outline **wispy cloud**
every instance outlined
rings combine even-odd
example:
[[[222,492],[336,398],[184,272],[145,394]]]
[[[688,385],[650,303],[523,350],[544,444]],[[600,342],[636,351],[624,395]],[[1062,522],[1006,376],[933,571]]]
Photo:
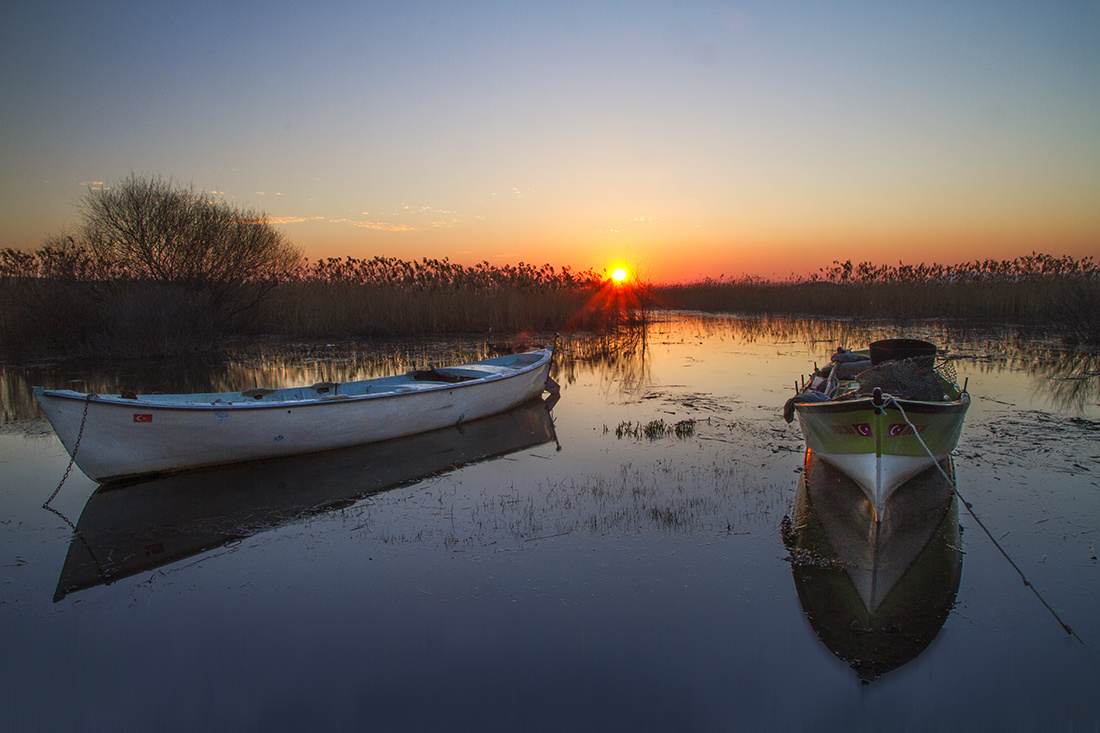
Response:
[[[272,224],[287,224],[300,223],[310,221],[317,221],[326,219],[322,216],[305,217],[289,216],[284,216],[280,217],[267,217],[267,221]]]
[[[393,232],[404,232],[421,231],[427,229],[452,228],[461,226],[464,221],[471,220],[479,221],[486,219],[484,215],[463,214],[454,210],[437,208],[432,206],[402,204],[388,212],[376,213],[372,215],[370,211],[350,212],[352,214],[344,217],[314,216],[308,217],[291,215],[268,217],[269,223],[282,225],[312,222],[322,222],[359,228]]]
[[[335,219],[330,221],[349,224],[354,226],[389,231],[417,231],[429,228],[434,229],[459,227],[465,220],[485,220],[484,215],[476,215],[464,214],[455,210],[438,208],[430,205],[418,205],[402,204],[386,215],[386,221],[377,221],[373,219]],[[370,212],[364,211],[360,213],[365,217],[370,217]],[[401,222],[400,219],[413,219],[410,223]]]
[[[524,197],[524,193],[517,187],[512,187],[506,193],[511,194],[514,198],[520,199]],[[489,193],[489,197],[494,197],[498,196],[498,192],[494,191]],[[527,191],[530,192],[530,189]]]
[[[389,231],[415,231],[419,228],[404,224],[398,224],[365,220],[359,220],[344,218],[338,219],[329,219],[331,223],[345,224],[356,227],[361,228]]]

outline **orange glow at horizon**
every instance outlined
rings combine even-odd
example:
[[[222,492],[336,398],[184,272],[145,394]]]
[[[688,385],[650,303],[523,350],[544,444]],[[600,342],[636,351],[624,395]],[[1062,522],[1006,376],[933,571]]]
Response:
[[[181,5],[182,23],[123,9],[91,33],[78,14],[53,14],[44,3],[27,3],[27,11],[5,21],[17,43],[0,44],[8,68],[18,68],[29,47],[37,59],[9,85],[4,117],[5,165],[0,167],[0,247],[31,252],[56,232],[75,226],[81,198],[131,174],[159,175],[262,214],[311,260],[345,258],[445,259],[459,265],[567,267],[621,288],[757,277],[775,280],[812,277],[836,261],[883,265],[1010,260],[1036,252],[1082,258],[1096,255],[1100,241],[1100,138],[1097,126],[1095,3],[1014,3],[995,14],[975,13],[967,3],[946,4],[931,16],[917,6],[888,18],[855,5],[811,4],[775,11],[766,3],[747,3],[734,24],[721,3],[651,4],[645,12],[592,11],[579,34],[555,4],[512,3],[505,12],[472,13],[446,2],[427,13],[406,4],[348,3],[337,29],[326,13],[272,13],[271,29],[298,41],[277,63],[248,63],[271,52],[268,35],[233,32],[252,15],[249,4],[235,4],[234,23],[204,24],[203,10]],[[144,47],[130,42],[135,36],[172,51],[171,68],[217,68],[224,78],[216,91],[178,74],[146,74]],[[948,33],[935,54],[919,55],[931,27]],[[247,101],[226,89],[280,89]],[[85,59],[103,46],[118,49],[91,68]]]
[[[490,228],[448,231],[442,238],[432,232],[357,231],[349,235],[345,228],[318,222],[300,222],[279,227],[312,259],[349,257],[445,258],[459,265],[474,266],[483,261],[499,267],[523,261],[570,268],[579,273],[590,269],[614,284],[613,271],[620,268],[628,273],[624,285],[640,282],[658,285],[700,282],[709,277],[719,280],[736,280],[747,275],[778,280],[811,276],[836,260],[890,265],[931,263],[950,265],[985,259],[1008,260],[1034,252],[1079,258],[1095,255],[1095,239],[1067,231],[1043,237],[1036,231],[1024,231],[1011,238],[993,229],[958,232],[930,225],[925,232],[866,232],[825,231],[784,237],[742,227],[735,233],[676,231],[661,237],[631,239],[627,241],[585,237],[569,232],[551,235],[543,231],[527,236]]]

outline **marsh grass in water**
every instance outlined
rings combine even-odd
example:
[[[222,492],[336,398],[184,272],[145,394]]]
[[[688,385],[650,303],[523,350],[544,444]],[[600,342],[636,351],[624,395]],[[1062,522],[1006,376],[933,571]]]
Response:
[[[663,419],[655,419],[644,424],[630,421],[624,421],[619,424],[614,431],[617,438],[621,439],[631,437],[638,439],[644,438],[653,441],[669,436],[673,436],[679,439],[686,439],[694,436],[696,421],[692,419],[681,420],[671,424],[666,423]],[[604,433],[611,432],[605,424]]]
[[[754,277],[706,279],[699,282],[655,288],[655,297],[665,308],[749,314],[794,314],[834,317],[897,319],[945,318],[974,323],[993,323],[1055,330],[1068,343],[1100,343],[1100,266],[1090,257],[1076,259],[1035,253],[1010,260],[985,260],[953,265],[928,264],[887,266],[868,263],[836,262],[809,277],[794,277],[781,282]]]
[[[28,253],[0,249],[0,347],[10,354],[54,354],[143,357],[206,352],[223,346],[227,339],[256,337],[357,339],[464,334],[507,340],[521,333],[599,333],[605,338],[578,342],[588,359],[606,363],[638,364],[627,355],[645,347],[645,324],[655,318],[653,307],[755,315],[806,315],[860,319],[948,319],[965,324],[1021,327],[1055,333],[1065,344],[1100,344],[1100,269],[1093,260],[1035,254],[1009,261],[986,261],[958,265],[880,266],[839,262],[811,277],[777,281],[749,277],[656,287],[634,284],[629,298],[594,272],[544,266],[463,266],[444,260],[418,260],[337,258],[303,263],[275,281],[241,284],[241,288],[261,288],[265,296],[231,317],[212,306],[214,294],[200,283],[154,280],[129,274],[107,277],[94,268],[77,267],[49,249]],[[645,380],[645,362],[638,373],[632,366],[617,376],[625,383]]]
[[[708,462],[694,463],[660,460],[638,464],[626,461],[615,470],[594,472],[587,475],[539,479],[531,485],[513,484],[497,492],[468,492],[464,486],[440,481],[399,503],[370,498],[332,517],[384,544],[425,544],[439,546],[450,552],[472,551],[480,548],[521,549],[534,542],[570,536],[596,536],[654,531],[683,533],[697,531],[719,534],[739,534],[757,530],[771,531],[770,520],[784,508],[785,485],[762,485],[733,457],[719,453]],[[412,528],[405,520],[405,512],[414,513],[418,507],[431,507],[431,521]]]
[[[510,334],[542,330],[617,330],[631,313],[594,307],[607,285],[596,273],[527,265],[496,267],[483,263],[469,268],[442,260],[403,261],[391,258],[331,259],[305,264],[276,280],[262,284],[263,297],[231,315],[212,307],[212,293],[204,282],[163,281],[124,272],[107,277],[94,268],[58,268],[52,250],[28,253],[0,249],[0,346],[10,352],[93,354],[138,357],[205,351],[232,336],[280,336],[290,338],[365,338],[457,334]]]

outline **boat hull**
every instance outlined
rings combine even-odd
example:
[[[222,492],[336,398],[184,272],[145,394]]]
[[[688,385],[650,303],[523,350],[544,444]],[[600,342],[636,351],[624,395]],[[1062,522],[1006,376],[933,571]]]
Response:
[[[503,412],[543,393],[549,374],[552,353],[549,349],[524,355],[529,363],[476,379],[454,383],[407,384],[395,389],[350,396],[274,401],[220,403],[215,399],[202,402],[170,402],[164,396],[132,397],[86,395],[72,391],[35,389],[35,394],[62,443],[82,472],[101,484],[155,474],[266,458],[330,450],[417,434]]]
[[[119,487],[112,485],[100,486],[89,498],[79,518],[54,595],[55,603],[71,593],[158,568],[279,526],[351,504],[368,495],[411,484],[460,467],[539,446],[555,440],[550,400],[531,400],[514,409],[487,418],[401,438],[337,450],[177,473]]]
[[[929,402],[887,399],[882,405],[876,406],[872,397],[797,404],[795,409],[807,447],[815,454],[851,478],[870,499],[879,518],[883,515],[889,497],[898,487],[950,455],[957,445],[970,401],[964,392],[958,400],[946,402]]]
[[[887,516],[878,522],[865,495],[851,480],[813,454],[807,455],[792,517],[783,534],[788,550],[799,601],[813,630],[831,652],[849,664],[863,681],[874,680],[918,657],[939,634],[956,600],[962,573],[963,558],[951,458],[940,463],[945,472],[929,471],[901,486],[892,498]]]

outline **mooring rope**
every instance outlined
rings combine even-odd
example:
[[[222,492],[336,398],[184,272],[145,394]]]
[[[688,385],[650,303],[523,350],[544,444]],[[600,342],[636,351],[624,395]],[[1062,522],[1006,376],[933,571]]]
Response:
[[[1021,578],[1023,582],[1046,608],[1066,633],[1074,637],[1079,642],[1087,647],[1085,643],[1069,625],[1063,621],[1059,615],[1044,598],[1031,582],[974,511],[972,504],[964,498],[953,479],[949,477],[928,447],[898,401],[891,395],[884,395],[885,400],[897,408],[906,423],[929,456],[935,463],[937,469],[951,487],[953,492],[964,505],[970,515]]]
[[[76,441],[74,445],[68,465],[58,485],[50,496],[41,507],[52,512],[60,517],[75,530],[71,521],[55,509],[49,505],[58,494],[68,478],[75,463],[75,459],[79,449],[87,418],[91,401],[95,394],[89,393],[85,399],[85,403],[82,417]]]

